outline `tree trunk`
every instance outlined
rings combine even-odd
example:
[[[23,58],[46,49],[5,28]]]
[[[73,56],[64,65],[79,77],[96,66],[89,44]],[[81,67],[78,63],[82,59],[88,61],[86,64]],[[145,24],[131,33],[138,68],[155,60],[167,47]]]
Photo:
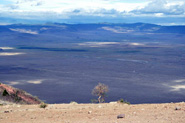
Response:
[[[98,99],[99,103],[101,103],[101,96],[99,96]]]

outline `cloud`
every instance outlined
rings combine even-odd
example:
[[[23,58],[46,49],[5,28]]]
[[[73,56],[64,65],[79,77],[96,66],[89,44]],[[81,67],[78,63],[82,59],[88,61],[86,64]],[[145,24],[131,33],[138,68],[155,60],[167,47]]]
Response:
[[[151,18],[156,20],[161,17],[168,17],[172,18],[176,17],[176,20],[183,19],[185,18],[185,1],[183,0],[140,0],[133,1],[127,0],[72,0],[68,1],[64,0],[8,0],[11,1],[7,4],[0,4],[0,18],[3,17],[18,19],[36,20],[48,22],[72,22],[76,22],[74,19],[78,20],[78,22],[84,22],[84,19],[90,21],[93,17],[93,22],[110,22],[110,20],[115,20],[118,22],[125,22],[131,18],[138,22],[142,22]],[[173,20],[173,21],[169,23],[178,23]]]
[[[34,3],[42,3],[44,1],[42,0],[12,0],[12,2],[18,4],[16,5],[20,4],[31,3],[31,4]]]
[[[91,13],[97,15],[97,14],[102,15],[111,15],[109,14],[121,15],[130,14],[128,15],[137,14],[155,14],[153,13],[160,15],[160,13],[162,13],[166,15],[178,15],[183,14],[184,16],[185,10],[185,2],[182,0],[154,0],[149,2],[145,0],[140,0],[140,2],[130,2],[127,0],[124,1],[118,0],[72,0],[68,1],[64,0],[52,0],[54,1],[48,0],[9,0],[13,2],[10,4],[4,5],[2,9],[0,11],[3,9],[10,12],[40,12],[38,13],[45,12],[51,12],[59,14],[64,13],[71,11],[72,15],[73,13],[80,14]],[[1,1],[0,4],[1,6]]]
[[[52,0],[54,1],[48,0],[9,0],[13,2],[11,2],[11,6],[18,6],[17,11],[51,11],[59,13],[74,9],[78,9],[91,10],[98,10],[102,9],[111,10],[115,10],[120,12],[124,11],[128,11],[132,10],[136,7],[141,6],[146,3],[127,3],[122,1],[116,0],[117,1],[113,0],[72,0],[68,1],[64,0]],[[0,3],[1,5],[1,1]],[[8,5],[10,5],[9,3]]]
[[[149,2],[145,7],[138,9],[134,9],[136,10],[131,11],[131,13],[138,14],[154,14],[155,17],[155,15],[157,16],[172,15],[183,15],[184,17],[185,13],[185,2],[180,1],[178,2],[168,2],[165,0],[153,0],[155,1]]]
[[[99,8],[101,9],[91,10],[93,9],[86,10],[88,9],[76,9],[67,11],[62,13],[63,15],[65,15],[63,14],[68,15],[68,17],[76,15],[93,16],[100,16],[98,17],[102,16],[101,17],[105,16],[109,16],[116,17],[121,15],[122,14],[124,13],[122,12],[120,12],[114,9],[110,9],[110,10]]]
[[[17,5],[9,4],[11,5],[6,5],[5,8],[12,10],[18,9],[20,7]]]
[[[43,2],[41,1],[34,3],[30,6],[42,6],[43,4]]]

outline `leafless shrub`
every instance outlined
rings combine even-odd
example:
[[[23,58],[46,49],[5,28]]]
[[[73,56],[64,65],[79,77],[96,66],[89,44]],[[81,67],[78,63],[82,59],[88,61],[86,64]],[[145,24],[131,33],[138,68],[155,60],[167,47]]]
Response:
[[[105,102],[105,98],[106,94],[108,91],[108,86],[104,84],[100,83],[96,86],[95,86],[93,90],[92,91],[92,95],[97,96],[98,96],[98,102],[101,103]]]

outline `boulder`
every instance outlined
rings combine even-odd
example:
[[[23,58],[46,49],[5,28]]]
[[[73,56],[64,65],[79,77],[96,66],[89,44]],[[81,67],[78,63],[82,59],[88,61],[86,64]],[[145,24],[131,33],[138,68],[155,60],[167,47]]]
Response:
[[[125,114],[119,114],[117,117],[117,119],[124,118],[125,118]]]

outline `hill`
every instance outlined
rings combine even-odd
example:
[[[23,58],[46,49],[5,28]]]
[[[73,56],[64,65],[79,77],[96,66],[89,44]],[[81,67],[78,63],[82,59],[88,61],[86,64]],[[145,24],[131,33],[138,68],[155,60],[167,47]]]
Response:
[[[10,104],[16,103],[17,104],[40,104],[41,102],[38,98],[34,97],[30,94],[22,90],[14,88],[10,86],[0,83],[0,102],[7,104],[7,103]]]
[[[134,23],[130,24],[120,23],[116,24],[108,23],[86,24],[70,24],[56,23],[52,23],[54,24],[34,25],[19,24],[9,25],[0,25],[0,34],[1,40],[0,45],[16,46],[19,45],[36,45],[34,46],[43,45],[49,45],[51,46],[57,43],[58,44],[68,43],[91,42],[96,41],[103,42],[113,42],[111,41],[120,42],[149,42],[157,42],[180,43],[184,43],[185,26],[164,26],[152,24],[142,23]]]

